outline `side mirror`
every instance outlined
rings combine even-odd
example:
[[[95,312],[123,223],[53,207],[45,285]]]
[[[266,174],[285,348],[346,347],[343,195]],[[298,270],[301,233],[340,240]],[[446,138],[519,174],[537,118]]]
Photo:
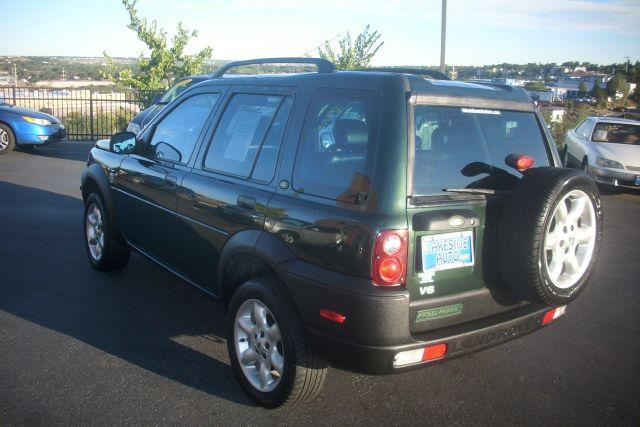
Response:
[[[110,140],[109,145],[109,150],[114,153],[119,154],[129,154],[134,152],[136,147],[136,135],[131,132],[120,132],[113,135]]]

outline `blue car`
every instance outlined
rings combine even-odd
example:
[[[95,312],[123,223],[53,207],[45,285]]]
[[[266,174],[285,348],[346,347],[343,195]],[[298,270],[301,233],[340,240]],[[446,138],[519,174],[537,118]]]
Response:
[[[8,153],[18,146],[29,146],[44,145],[63,140],[65,139],[66,135],[64,126],[59,119],[51,115],[29,109],[16,107],[0,100],[0,155]]]
[[[162,95],[162,97],[149,107],[139,113],[132,119],[127,128],[127,131],[138,134],[142,128],[154,118],[164,107],[166,105],[176,98],[185,90],[195,84],[211,78],[209,75],[197,75],[184,78],[178,81]]]

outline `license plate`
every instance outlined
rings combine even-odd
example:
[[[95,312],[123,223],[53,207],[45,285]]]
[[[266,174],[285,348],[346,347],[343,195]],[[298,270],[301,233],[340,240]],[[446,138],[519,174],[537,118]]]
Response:
[[[635,179],[635,185],[639,185],[640,187],[640,176],[636,176]]]
[[[473,230],[464,231],[422,236],[422,259],[423,271],[438,271],[471,266],[474,266],[473,235]]]

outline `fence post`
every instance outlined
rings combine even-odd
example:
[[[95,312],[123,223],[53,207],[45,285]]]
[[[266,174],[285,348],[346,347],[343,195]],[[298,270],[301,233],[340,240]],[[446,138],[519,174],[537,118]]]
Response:
[[[89,90],[90,94],[88,95],[90,95],[89,99],[90,103],[89,108],[90,106],[90,118],[89,116],[90,124],[90,138],[92,142],[94,139],[94,120],[93,99],[93,95],[92,97],[93,92],[91,88]]]
[[[12,89],[13,97],[12,95],[13,101],[13,105],[16,106],[17,106],[16,101],[16,95],[17,89],[15,81],[14,80],[14,85]]]

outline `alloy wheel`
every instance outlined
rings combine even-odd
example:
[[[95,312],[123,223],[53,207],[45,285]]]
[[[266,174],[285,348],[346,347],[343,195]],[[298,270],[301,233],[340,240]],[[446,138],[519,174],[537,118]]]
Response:
[[[102,258],[104,250],[104,239],[103,218],[99,207],[94,203],[92,203],[87,210],[85,222],[87,242],[90,254],[94,260],[98,261]]]
[[[6,150],[9,145],[9,136],[5,129],[0,128],[0,151]]]
[[[575,285],[586,271],[592,258],[596,239],[596,222],[595,211],[592,201],[586,193],[580,190],[573,190],[565,195],[556,206],[552,218],[547,228],[544,239],[544,259],[546,271],[554,286],[561,289],[567,289]]]
[[[266,305],[255,299],[250,299],[243,302],[236,314],[234,332],[235,349],[239,364],[245,377],[254,388],[261,392],[270,392],[278,386],[282,377],[284,368],[284,354],[281,333],[273,315]]]

